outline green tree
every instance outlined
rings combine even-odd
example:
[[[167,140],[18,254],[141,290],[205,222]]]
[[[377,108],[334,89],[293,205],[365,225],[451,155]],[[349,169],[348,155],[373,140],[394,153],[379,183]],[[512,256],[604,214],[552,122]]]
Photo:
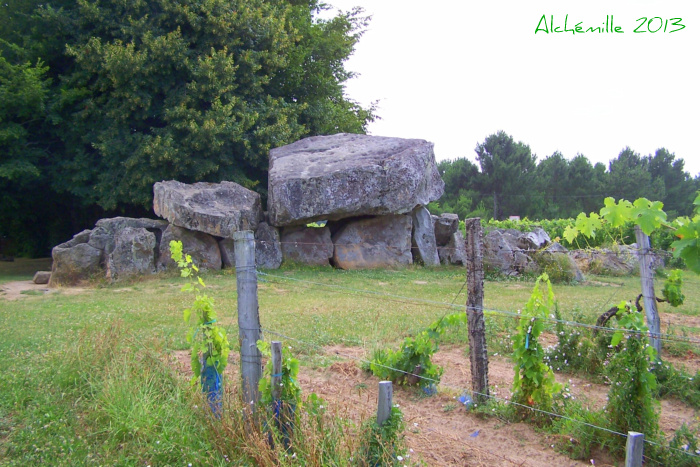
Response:
[[[233,180],[266,193],[269,150],[308,135],[342,132],[362,132],[374,117],[372,108],[364,109],[344,96],[344,82],[353,76],[343,68],[367,22],[358,9],[327,20],[316,20],[313,13],[322,8],[317,1],[209,0],[137,0],[126,2],[115,0],[58,0],[49,4],[15,0],[5,6],[6,16],[0,20],[0,50],[16,53],[25,74],[40,67],[46,88],[42,114],[34,112],[36,131],[29,132],[28,141],[47,156],[40,168],[44,197],[64,196],[73,209],[84,213],[149,213],[154,182],[172,178],[185,182]],[[88,216],[72,227],[85,228],[95,221],[94,216]],[[23,153],[22,159],[7,156],[15,163],[37,159]],[[0,196],[13,196],[0,186]]]
[[[492,196],[494,208],[494,218],[502,219],[505,214],[526,216],[530,214],[530,199],[533,192],[532,181],[533,175],[536,165],[536,156],[531,153],[529,146],[521,142],[515,142],[512,137],[503,131],[488,136],[484,142],[477,145],[475,149],[481,172],[480,180],[482,193],[487,193]]]
[[[610,161],[605,188],[606,192],[615,199],[635,199],[643,197],[650,199],[663,199],[665,192],[665,188],[661,179],[653,180],[649,168],[648,160],[642,157],[627,146],[620,153],[617,158]]]
[[[684,169],[684,159],[675,159],[675,155],[664,148],[656,149],[655,155],[646,156],[646,163],[654,184],[663,184],[665,196],[661,200],[663,201],[665,210],[670,217],[687,216],[691,214],[692,210],[692,203],[695,197],[698,188],[697,184]]]
[[[535,170],[534,177],[534,186],[539,195],[537,199],[539,206],[535,217],[541,218],[554,219],[563,217],[567,217],[568,207],[571,196],[569,181],[569,162],[558,150],[550,156],[539,162]]]
[[[567,212],[565,217],[575,217],[581,212],[588,212],[597,211],[606,195],[605,185],[606,169],[605,165],[599,162],[594,165],[582,154],[578,154],[570,161],[569,168],[569,176],[568,178],[571,197],[570,210]]]

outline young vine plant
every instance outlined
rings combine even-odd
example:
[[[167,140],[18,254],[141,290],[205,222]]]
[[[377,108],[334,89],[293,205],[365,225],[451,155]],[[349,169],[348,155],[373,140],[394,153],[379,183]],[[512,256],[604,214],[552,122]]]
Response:
[[[561,391],[561,385],[555,382],[554,371],[544,362],[545,352],[538,340],[545,326],[545,322],[554,306],[554,296],[549,276],[545,273],[538,278],[532,293],[522,313],[516,334],[513,340],[513,357],[515,364],[515,374],[513,384],[513,400],[518,403],[546,410],[551,409],[554,395]]]
[[[191,382],[195,384],[202,374],[202,360],[208,366],[213,367],[221,375],[227,364],[230,349],[230,345],[224,328],[215,324],[217,319],[213,301],[203,290],[206,286],[199,274],[199,268],[194,264],[191,256],[183,252],[182,241],[170,241],[171,258],[177,263],[182,277],[190,280],[182,287],[181,291],[191,293],[194,297],[193,305],[183,311],[183,320],[191,326],[187,333],[187,341],[191,347],[191,365],[194,374]]]

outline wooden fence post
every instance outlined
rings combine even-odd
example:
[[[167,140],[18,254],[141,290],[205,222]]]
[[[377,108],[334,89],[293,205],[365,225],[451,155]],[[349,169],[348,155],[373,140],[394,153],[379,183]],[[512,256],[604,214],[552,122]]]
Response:
[[[280,400],[281,396],[282,368],[282,350],[280,341],[272,341],[271,346],[272,371],[271,380],[271,393],[272,397],[275,402]]]
[[[660,318],[657,311],[654,287],[654,272],[652,266],[652,261],[649,237],[643,232],[639,226],[635,226],[635,234],[638,247],[638,253],[641,282],[647,325],[651,334],[651,344],[656,350],[658,359],[661,360]]]
[[[262,375],[261,354],[257,347],[257,342],[260,338],[261,333],[260,326],[257,287],[257,275],[255,259],[255,241],[252,231],[238,231],[233,233],[235,263],[237,283],[237,297],[242,389],[243,396],[246,403],[250,402],[254,411],[259,399],[258,383]]]
[[[393,394],[392,381],[379,381],[378,396],[377,423],[378,426],[382,426],[391,415],[392,401]]]
[[[467,289],[468,293],[466,310],[469,336],[470,354],[472,381],[472,388],[474,400],[481,404],[485,403],[489,395],[488,374],[488,360],[483,309],[483,288],[484,276],[482,246],[482,228],[480,218],[465,219],[466,234],[467,268]]]
[[[628,432],[626,447],[626,452],[625,467],[641,467],[643,462],[643,456],[644,434],[636,432]]]

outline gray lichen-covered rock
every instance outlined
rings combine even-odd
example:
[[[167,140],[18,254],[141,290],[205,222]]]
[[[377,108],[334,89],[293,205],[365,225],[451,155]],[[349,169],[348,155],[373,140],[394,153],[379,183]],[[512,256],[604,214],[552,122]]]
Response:
[[[270,160],[268,202],[270,224],[277,226],[300,225],[319,220],[336,220],[354,216],[410,213],[417,205],[425,205],[440,198],[444,190],[444,184],[437,169],[432,143],[423,140],[393,138],[352,134],[338,134],[331,136],[320,136],[303,139],[292,144],[270,150]]]
[[[195,231],[207,233],[218,237],[231,238],[234,232],[242,230],[255,230],[262,216],[260,195],[233,182],[184,184],[176,181],[162,181],[154,184],[154,210],[155,214],[167,220],[173,225]]]
[[[106,265],[106,277],[114,281],[128,277],[138,275],[153,274],[155,271],[155,258],[156,238],[155,234],[143,228],[124,227],[116,233],[114,239],[115,245],[111,253],[107,256]]]
[[[261,222],[255,232],[256,248],[256,264],[258,268],[267,269],[278,269],[282,263],[283,257],[282,249],[280,241],[280,235],[278,229],[270,225],[265,222]]]
[[[388,268],[412,264],[411,244],[412,222],[411,216],[405,215],[387,215],[350,222],[333,235],[333,242],[335,247],[333,258],[335,266],[344,269]]]
[[[168,227],[168,222],[163,220],[140,218],[114,217],[116,218],[107,218],[98,220],[95,227],[90,233],[88,243],[93,247],[104,251],[103,259],[113,252],[116,244],[116,238],[125,228],[144,229],[154,234],[157,243],[159,241],[163,232]]]
[[[432,218],[429,212],[426,208],[421,206],[416,208],[412,213],[412,252],[414,260],[418,260],[426,266],[436,266],[440,265],[440,260],[438,254],[435,237]]]
[[[539,250],[551,243],[551,240],[548,234],[540,227],[535,227],[532,231],[520,233],[517,237],[518,239],[517,244],[521,249],[530,251]]]
[[[49,283],[51,275],[51,271],[37,271],[33,277],[33,283],[40,285],[47,284]]]
[[[283,257],[285,261],[292,261],[312,265],[329,265],[329,260],[333,255],[333,245],[331,238],[329,227],[316,228],[299,226],[297,227],[287,227],[281,230],[281,244]]]
[[[459,219],[457,214],[444,213],[439,216],[432,216],[435,236],[437,246],[445,246],[449,243],[453,233],[457,232],[459,225]]]
[[[639,250],[636,243],[631,245],[619,245],[612,249],[577,250],[568,253],[584,273],[619,276],[635,274],[639,274]],[[660,268],[664,267],[664,256],[652,253],[652,268]]]
[[[91,246],[86,242],[90,235],[84,235],[86,231],[83,231],[72,240],[57,246],[53,248],[52,253],[53,263],[51,277],[49,283],[50,287],[61,286],[75,285],[81,281],[92,278],[101,273],[100,263],[102,251]],[[72,242],[80,235],[80,240],[85,242],[79,243]]]
[[[462,234],[459,230],[455,230],[451,235],[449,240],[446,245],[437,248],[440,261],[443,264],[450,265],[466,265],[467,258],[467,254],[464,236]]]
[[[56,248],[64,249],[71,248],[80,244],[88,243],[90,237],[92,233],[92,230],[86,229],[74,235],[72,239],[66,242],[60,244],[55,247]]]
[[[508,275],[515,275],[537,271],[537,265],[518,245],[520,241],[521,233],[515,230],[509,230],[497,229],[490,232],[484,237],[483,242],[484,251],[483,256],[486,269],[499,271],[503,274]]]
[[[191,231],[187,229],[171,225],[164,232],[159,247],[159,255],[156,266],[158,270],[163,270],[169,268],[175,268],[176,264],[171,258],[169,243],[173,240],[180,240],[183,244],[183,251],[191,256],[195,264],[201,269],[220,270],[222,265],[221,255],[218,243],[216,239],[210,235],[200,232]]]

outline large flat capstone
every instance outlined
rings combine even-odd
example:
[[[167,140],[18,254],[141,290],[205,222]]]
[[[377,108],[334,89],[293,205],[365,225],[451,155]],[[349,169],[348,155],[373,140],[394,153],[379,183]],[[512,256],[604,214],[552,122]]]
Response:
[[[292,144],[271,150],[268,195],[268,205],[270,224],[277,226],[299,225],[318,220],[336,220],[352,216],[402,214],[411,212],[417,205],[425,205],[440,198],[444,191],[444,184],[438,172],[432,143],[417,139],[407,139],[351,134],[338,134],[331,136],[320,136],[303,139]]]
[[[260,222],[262,214],[260,195],[233,182],[209,183],[201,182],[193,184],[187,184],[176,181],[163,181],[154,184],[154,210],[155,214],[169,221],[172,225],[220,237],[231,238],[236,230],[255,230]]]

